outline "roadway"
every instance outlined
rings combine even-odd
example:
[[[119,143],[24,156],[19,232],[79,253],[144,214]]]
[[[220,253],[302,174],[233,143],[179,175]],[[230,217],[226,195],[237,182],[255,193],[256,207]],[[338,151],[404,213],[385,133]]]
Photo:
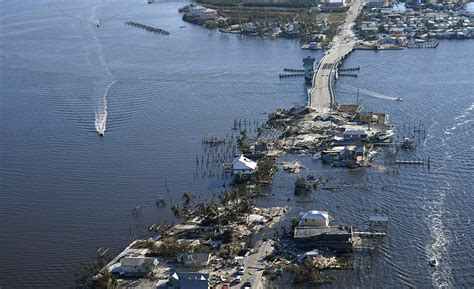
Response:
[[[350,53],[354,48],[356,41],[354,33],[352,30],[356,19],[362,8],[362,0],[353,0],[349,9],[346,13],[346,17],[342,26],[338,30],[337,35],[333,38],[330,49],[325,54],[321,60],[313,78],[313,84],[308,94],[308,106],[322,113],[327,113],[332,105],[335,103],[335,97],[332,93],[332,82],[335,77],[340,60]]]

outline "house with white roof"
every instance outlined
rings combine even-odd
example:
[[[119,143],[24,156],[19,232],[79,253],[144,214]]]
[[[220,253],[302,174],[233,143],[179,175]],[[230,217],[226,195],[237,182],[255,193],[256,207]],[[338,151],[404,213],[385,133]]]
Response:
[[[208,20],[216,18],[218,16],[217,14],[217,10],[212,9],[197,5],[198,6],[193,6],[189,7],[189,11],[185,14],[188,16],[193,17],[197,17],[203,20]]]
[[[159,262],[154,258],[150,257],[138,256],[128,256],[130,257],[125,257],[121,259],[120,263],[115,264],[111,269],[111,273],[117,274],[121,276],[130,277],[137,277],[144,276],[152,272]]]
[[[299,224],[300,227],[328,227],[329,223],[332,219],[333,218],[329,215],[327,211],[323,211],[314,210],[306,212],[300,214],[301,218]]]
[[[232,162],[232,170],[234,175],[249,175],[253,174],[257,167],[257,163],[247,158],[242,154]]]

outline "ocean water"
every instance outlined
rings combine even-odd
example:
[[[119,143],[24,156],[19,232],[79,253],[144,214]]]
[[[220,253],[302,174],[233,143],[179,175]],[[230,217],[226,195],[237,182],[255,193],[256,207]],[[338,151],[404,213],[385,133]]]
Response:
[[[0,177],[0,287],[5,288],[66,288],[72,286],[82,261],[94,260],[98,247],[108,247],[115,254],[134,238],[142,236],[147,224],[173,220],[168,205],[179,201],[182,192],[189,191],[202,200],[212,198],[228,180],[227,176],[206,177],[196,171],[196,156],[205,156],[201,143],[203,135],[212,134],[223,137],[228,134],[236,119],[260,120],[276,108],[306,103],[305,89],[302,79],[278,79],[283,67],[300,68],[304,57],[310,54],[319,59],[321,52],[302,51],[297,41],[260,39],[223,34],[182,22],[177,9],[187,2],[168,2],[150,5],[143,1],[32,1],[0,2],[0,37],[1,61],[0,102],[1,106]],[[330,168],[308,159],[304,174],[326,175],[336,184],[347,182],[364,184],[364,189],[345,188],[336,192],[318,191],[307,200],[291,199],[296,211],[311,208],[329,210],[339,223],[361,224],[371,210],[382,206],[390,211],[389,235],[374,256],[361,256],[361,269],[340,273],[334,286],[359,287],[473,287],[473,245],[469,233],[473,230],[472,165],[472,133],[474,77],[474,42],[442,42],[437,49],[377,52],[357,51],[347,59],[346,66],[361,66],[358,79],[339,79],[337,101],[354,101],[356,89],[360,88],[362,102],[369,109],[389,112],[394,125],[421,123],[427,126],[427,134],[414,154],[431,157],[431,168],[399,167],[399,174],[383,173],[383,157],[378,166],[364,170],[349,171]],[[291,195],[294,177],[281,172],[271,188],[273,195],[258,201],[262,205],[282,204]],[[123,25],[130,20],[162,28],[171,32],[167,37]],[[164,196],[168,206],[155,207],[157,195]],[[441,264],[434,269],[427,266],[429,258],[438,258]],[[142,205],[141,215],[133,216],[131,210]],[[390,100],[396,96],[403,97],[403,103]],[[105,130],[105,137],[99,137],[97,130]],[[94,24],[101,19],[100,29]]]

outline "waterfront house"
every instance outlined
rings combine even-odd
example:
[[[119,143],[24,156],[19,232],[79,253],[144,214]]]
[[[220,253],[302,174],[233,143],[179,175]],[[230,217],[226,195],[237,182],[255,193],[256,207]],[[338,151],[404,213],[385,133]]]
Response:
[[[367,140],[368,135],[367,131],[363,130],[345,130],[342,135],[344,139],[344,140],[348,141],[357,142],[361,142]]]
[[[257,31],[257,26],[253,23],[247,23],[245,24],[244,24],[243,28],[243,32],[246,33],[256,33]]]
[[[300,214],[300,221],[294,230],[294,236],[295,242],[298,247],[310,247],[312,248],[317,247],[328,248],[337,251],[343,251],[341,252],[351,251],[353,246],[352,231],[352,227],[338,226],[330,226],[329,222],[333,220],[326,211],[311,211]]]
[[[249,175],[253,174],[257,167],[257,163],[247,158],[242,154],[232,162],[232,170],[234,175]]]
[[[286,32],[288,38],[295,38],[299,36],[299,31],[300,33],[299,26],[297,25],[292,25],[294,24],[290,25]]]
[[[148,257],[139,256],[135,257],[125,257],[121,259],[120,263],[118,263],[112,268],[111,273],[126,277],[141,277],[151,273],[158,264],[158,261],[154,258]]]
[[[206,289],[210,288],[209,283],[209,273],[185,272],[178,272],[180,273],[175,273],[171,276],[170,280],[172,285],[168,288],[179,289]]]
[[[217,10],[211,9],[202,6],[196,5],[198,6],[193,6],[189,7],[189,11],[185,14],[190,17],[194,17],[198,18],[202,20],[209,20],[213,19],[217,17]]]
[[[320,211],[315,210],[306,212],[300,214],[300,219],[299,226],[302,227],[304,226],[309,227],[325,227],[329,226],[329,222],[334,219],[333,218],[329,216],[328,212],[326,211]]]
[[[211,254],[207,253],[185,252],[187,253],[181,253],[177,255],[177,260],[178,262],[183,264],[188,267],[207,267],[209,263],[210,259],[210,255]]]
[[[295,118],[301,118],[305,115],[309,113],[309,108],[305,106],[297,105],[288,110],[287,114]]]

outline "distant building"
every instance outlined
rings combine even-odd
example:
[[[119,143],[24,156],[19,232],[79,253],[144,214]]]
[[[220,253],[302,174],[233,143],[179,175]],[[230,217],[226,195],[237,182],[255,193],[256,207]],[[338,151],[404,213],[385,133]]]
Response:
[[[299,26],[297,25],[290,25],[286,32],[287,36],[287,37],[291,38],[295,38],[299,36],[299,31],[300,33]]]
[[[182,272],[179,273],[175,273],[171,276],[170,281],[172,285],[171,288],[180,289],[210,289],[209,280],[209,273]]]
[[[385,1],[383,0],[366,0],[366,5],[371,8],[376,7],[383,7],[385,5]]]
[[[157,265],[158,265],[158,261],[154,258],[148,257],[125,257],[112,268],[111,272],[118,275],[128,277],[139,277],[144,276],[152,272]]]
[[[257,167],[257,163],[247,158],[242,154],[242,155],[234,160],[232,164],[232,170],[234,175],[241,175],[239,174],[245,175],[249,175],[253,174]]]
[[[334,8],[339,8],[343,6],[343,0],[329,0],[328,2],[329,7]]]
[[[348,251],[352,250],[353,243],[352,236],[352,228],[348,228],[341,226],[329,226],[329,222],[333,220],[326,211],[310,211],[301,214],[299,225],[294,229],[294,238],[298,247],[322,247],[332,249],[338,251]]]
[[[305,226],[320,227],[329,226],[329,223],[332,219],[326,211],[320,211],[314,210],[312,211],[311,211],[300,214],[301,218],[299,224],[299,226]]]
[[[303,63],[305,78],[306,83],[309,85],[311,84],[313,79],[314,73],[314,68],[315,58],[314,58],[310,56],[303,58]]]
[[[364,130],[345,130],[342,135],[344,139],[345,140],[359,142],[367,140],[368,134],[368,132]]]
[[[257,28],[255,24],[253,23],[248,23],[244,24],[243,28],[243,32],[246,33],[253,33],[257,32]]]
[[[288,110],[288,115],[289,115],[295,118],[300,118],[304,117],[304,115],[308,114],[310,111],[308,107],[300,105],[296,105]]]
[[[217,10],[211,9],[201,6],[197,5],[199,6],[193,6],[189,7],[189,11],[185,14],[190,17],[195,17],[199,18],[203,20],[209,20],[213,19],[217,17]]]

